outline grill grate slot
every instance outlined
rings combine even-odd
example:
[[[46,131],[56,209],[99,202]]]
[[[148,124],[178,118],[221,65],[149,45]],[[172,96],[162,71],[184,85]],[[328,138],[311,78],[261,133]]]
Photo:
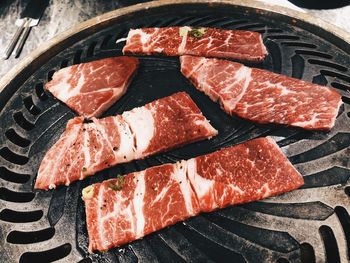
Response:
[[[193,246],[201,251],[211,260],[215,262],[225,262],[225,260],[229,258],[233,262],[241,263],[245,263],[246,261],[242,255],[231,250],[226,247],[220,245],[205,237],[193,230],[187,227],[182,224],[177,224],[176,230],[180,232],[191,244]]]
[[[347,71],[347,68],[341,65],[327,61],[316,59],[308,59],[308,61],[309,63],[323,66],[332,68],[340,71],[345,72]]]
[[[340,263],[340,258],[338,250],[338,247],[336,239],[332,230],[329,226],[324,225],[320,227],[319,231],[324,243],[326,254],[326,262],[329,262]]]
[[[12,191],[6,188],[2,187],[0,189],[0,199],[11,202],[24,203],[29,202],[33,200],[35,196],[35,193],[31,192],[18,192]]]
[[[48,70],[47,76],[47,80],[48,82],[51,81],[53,76],[55,72],[55,70],[50,70],[49,72]]]
[[[28,157],[20,155],[20,154],[15,153],[8,148],[9,147],[5,147],[0,149],[0,156],[4,158],[6,160],[14,164],[22,165],[26,164],[29,160]]]
[[[333,57],[329,54],[317,51],[311,50],[295,50],[295,52],[296,54],[312,56],[324,58],[328,59],[332,59]]]
[[[288,41],[280,43],[284,46],[293,47],[297,47],[312,48],[312,49],[317,48],[317,46],[313,44],[309,43],[301,42],[289,42]]]
[[[14,172],[11,171],[4,167],[0,167],[0,178],[1,178],[12,183],[17,183],[22,184],[28,182],[30,178],[30,175],[26,174],[22,174]]]
[[[308,243],[303,243],[300,245],[301,255],[301,262],[304,263],[314,263],[316,262],[315,253],[313,247]]]
[[[52,262],[61,259],[65,257],[70,253],[72,249],[71,245],[67,243],[52,249],[44,251],[38,252],[27,252],[21,255],[19,262],[22,263],[43,262]]]
[[[19,135],[14,129],[10,129],[5,132],[5,136],[13,143],[19,146],[24,148],[29,146],[31,142],[27,139]]]
[[[16,112],[13,116],[14,119],[19,126],[25,130],[29,131],[33,129],[35,126],[34,124],[27,120],[24,116],[22,112]]]
[[[86,53],[86,57],[92,57],[94,55],[94,51],[97,44],[97,42],[95,41],[91,43],[88,48]]]
[[[284,258],[279,258],[277,261],[277,263],[289,263],[290,261]]]
[[[77,64],[81,63],[81,56],[83,52],[83,50],[77,50],[75,53],[74,57],[73,58],[73,64]]]
[[[40,100],[44,101],[48,99],[48,97],[44,90],[43,85],[42,83],[39,83],[35,85],[35,91],[37,96]]]
[[[20,223],[26,223],[33,222],[37,221],[41,219],[43,215],[43,211],[39,210],[32,211],[26,212],[28,211],[16,211],[8,209],[5,209],[0,212],[0,220],[7,221],[5,222]]]
[[[335,207],[335,212],[337,216],[338,217],[343,229],[346,240],[347,246],[347,251],[348,255],[347,256],[350,260],[350,218],[349,214],[345,208],[340,206],[336,206],[338,207]]]
[[[39,109],[35,104],[34,104],[31,96],[24,98],[23,101],[26,108],[32,115],[37,115],[41,113],[40,107]]]
[[[54,236],[55,232],[55,228],[48,228],[43,230],[27,232],[17,231],[11,231],[7,237],[7,242],[14,244],[28,244],[40,242],[45,241],[50,239]]]
[[[335,72],[328,70],[322,70],[319,72],[323,75],[332,77],[337,78],[341,80],[343,80],[349,83],[350,83],[350,76],[349,76]]]
[[[346,187],[344,191],[345,191],[345,192],[350,198],[350,187]]]

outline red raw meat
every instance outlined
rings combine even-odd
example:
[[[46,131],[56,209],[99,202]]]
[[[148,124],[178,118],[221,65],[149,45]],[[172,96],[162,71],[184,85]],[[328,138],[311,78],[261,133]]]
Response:
[[[96,117],[100,116],[103,112],[116,102],[126,91],[131,79],[135,72],[139,63],[137,58],[122,56],[118,57],[107,58],[91,62],[74,65],[61,69],[54,73],[52,80],[45,85],[46,89],[80,115],[86,118]]]
[[[89,186],[83,190],[83,198],[85,205],[89,238],[89,251],[104,251],[115,246],[119,246],[142,237],[150,233],[203,212],[208,212],[229,206],[253,201],[283,193],[300,187],[304,182],[302,177],[283,154],[275,142],[270,138],[259,138],[244,143],[185,161],[153,167],[140,172],[133,173]]]
[[[163,54],[169,56],[189,55],[211,57],[216,57],[231,58],[246,61],[258,62],[263,60],[267,54],[267,50],[263,43],[262,38],[260,33],[247,31],[235,30],[226,30],[215,28],[196,28],[186,26],[182,27],[148,28],[135,29],[131,29],[127,37],[127,42],[123,49],[123,54],[144,54],[148,55],[155,54]]]
[[[341,96],[333,89],[256,68],[250,68],[238,63],[225,60],[203,58],[191,56],[180,56],[181,67],[181,71],[186,77],[190,79],[197,89],[203,92],[216,102],[218,101],[226,112],[231,115],[236,115],[243,118],[260,123],[274,123],[300,127],[311,130],[330,130],[334,125],[341,103]]]
[[[111,166],[137,159],[141,159],[153,154],[165,151],[189,143],[209,138],[216,135],[217,131],[212,127],[192,100],[185,92],[181,92],[156,100],[142,107],[135,108],[120,115],[97,119],[93,118],[91,123],[83,123],[83,117],[76,117],[68,122],[66,130],[46,154],[39,168],[35,188],[48,190],[62,184],[69,185],[72,181],[81,180],[97,172]]]

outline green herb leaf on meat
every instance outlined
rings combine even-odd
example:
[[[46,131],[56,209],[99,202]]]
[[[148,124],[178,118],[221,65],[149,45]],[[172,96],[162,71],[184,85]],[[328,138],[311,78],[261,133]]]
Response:
[[[192,37],[199,38],[203,37],[206,31],[206,28],[194,28],[187,33]]]
[[[118,175],[116,179],[116,180],[112,181],[114,182],[109,182],[108,185],[109,188],[115,191],[119,191],[122,190],[122,189],[125,184],[125,178],[122,176]]]

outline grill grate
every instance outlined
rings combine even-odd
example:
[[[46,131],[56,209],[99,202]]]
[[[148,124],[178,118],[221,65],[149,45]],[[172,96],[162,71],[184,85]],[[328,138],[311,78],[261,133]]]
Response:
[[[347,67],[350,61],[350,56],[326,40],[305,30],[268,17],[258,17],[253,13],[214,7],[209,15],[206,6],[198,5],[194,11],[184,5],[178,5],[178,12],[150,10],[141,16],[131,15],[88,36],[84,37],[40,66],[9,99],[0,114],[1,129],[0,142],[0,230],[2,234],[0,254],[3,262],[46,262],[60,259],[64,262],[136,262],[140,259],[150,262],[222,262],[229,260],[233,262],[345,262],[350,259],[350,224],[349,209],[350,185],[350,73]],[[33,192],[33,181],[43,155],[60,136],[68,120],[74,116],[73,112],[44,91],[43,86],[58,68],[120,54],[123,43],[115,44],[115,40],[126,36],[129,27],[173,26],[172,25],[206,26],[250,30],[261,32],[270,55],[260,67],[276,72],[336,88],[342,95],[343,103],[334,129],[328,133],[307,131],[270,125],[260,125],[227,116],[215,103],[193,88],[180,72],[177,58],[159,57],[142,57],[139,71],[126,95],[106,112],[105,116],[115,114],[181,90],[188,92],[219,132],[219,136],[209,141],[192,144],[170,152],[108,169],[84,181],[72,184],[69,188],[63,187],[47,192]],[[206,153],[253,138],[271,135],[306,179],[302,189],[263,201],[228,208],[214,213],[204,214],[158,232],[120,248],[116,248],[104,253],[88,254],[87,249],[88,244],[83,203],[81,199],[81,189],[89,184],[133,171]]]

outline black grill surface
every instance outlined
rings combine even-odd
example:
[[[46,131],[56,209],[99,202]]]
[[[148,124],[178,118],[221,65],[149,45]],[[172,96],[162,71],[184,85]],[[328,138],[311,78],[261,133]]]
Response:
[[[150,10],[120,18],[112,24],[101,25],[98,30],[76,36],[74,43],[43,63],[33,65],[31,69],[34,73],[20,79],[0,113],[0,262],[51,262],[59,259],[63,262],[274,262],[348,262],[350,255],[350,181],[350,55],[343,50],[350,50],[346,44],[337,45],[329,39],[320,37],[317,28],[291,26],[286,19],[268,13],[258,14],[251,10],[217,5],[210,7],[198,4]],[[221,110],[219,106],[194,88],[180,73],[178,58],[162,57],[140,57],[141,63],[139,70],[126,95],[106,112],[104,116],[113,115],[179,91],[187,91],[220,134],[211,140],[193,144],[143,160],[113,167],[83,181],[51,191],[33,191],[33,185],[39,165],[45,153],[56,141],[63,131],[68,120],[76,114],[45,91],[43,87],[55,71],[66,66],[121,54],[123,43],[115,44],[115,40],[126,36],[128,28],[174,25],[204,26],[257,31],[261,33],[270,54],[264,63],[255,66],[297,78],[333,87],[341,93],[343,101],[335,126],[329,133],[315,132],[270,125],[259,125],[237,118],[230,117]],[[272,136],[304,177],[305,185],[299,190],[266,200],[233,207],[199,216],[152,234],[142,239],[104,253],[89,254],[84,207],[81,195],[82,188],[96,182],[156,165],[188,158],[242,142],[260,136]]]

